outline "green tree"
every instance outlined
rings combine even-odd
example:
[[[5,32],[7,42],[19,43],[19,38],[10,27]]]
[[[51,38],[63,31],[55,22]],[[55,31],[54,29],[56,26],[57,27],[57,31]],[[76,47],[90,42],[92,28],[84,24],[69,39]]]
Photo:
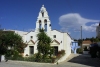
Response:
[[[50,46],[51,40],[52,39],[48,36],[47,35],[43,29],[39,29],[39,33],[37,35],[38,41],[37,50],[38,48],[38,53],[44,54],[43,55],[42,59],[45,59],[47,55],[49,55],[50,52],[50,56],[52,52],[49,51],[52,51]]]
[[[1,49],[0,47],[0,52],[1,56],[3,54],[10,54],[12,53],[8,51],[8,47],[12,48],[11,49],[13,55],[16,50],[18,53],[23,53],[24,52],[24,48],[27,46],[25,43],[24,44],[21,36],[17,34],[12,31],[6,31],[0,30],[0,45]]]

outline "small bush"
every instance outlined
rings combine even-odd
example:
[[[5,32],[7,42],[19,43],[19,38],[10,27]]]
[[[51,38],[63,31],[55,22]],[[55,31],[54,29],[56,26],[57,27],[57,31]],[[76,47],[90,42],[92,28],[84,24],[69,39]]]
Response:
[[[41,54],[37,53],[28,57],[22,57],[21,55],[17,55],[17,52],[15,57],[15,55],[14,55],[8,58],[10,60],[17,60],[24,61],[37,62],[50,63],[52,63],[52,59],[48,56],[44,59],[42,58],[43,56]]]
[[[82,52],[84,51],[80,48],[78,48],[76,52],[80,54],[84,53]]]
[[[42,60],[42,55],[40,53],[36,53],[34,56],[35,58],[35,62],[41,62]]]
[[[33,54],[32,56],[26,57],[25,56],[24,61],[29,61],[34,62],[35,60],[35,58]]]

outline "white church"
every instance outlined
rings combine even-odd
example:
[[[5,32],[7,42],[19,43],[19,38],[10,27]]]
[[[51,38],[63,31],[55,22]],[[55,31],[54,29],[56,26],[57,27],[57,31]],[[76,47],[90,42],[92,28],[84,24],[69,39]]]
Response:
[[[26,48],[24,50],[24,57],[29,56],[38,52],[37,47],[38,40],[37,39],[37,35],[39,32],[39,28],[43,28],[48,36],[52,39],[51,46],[53,46],[55,50],[55,55],[56,55],[58,51],[65,50],[65,54],[66,53],[64,57],[63,59],[62,57],[62,60],[66,60],[64,59],[67,58],[71,53],[71,42],[72,40],[69,34],[67,33],[61,32],[56,30],[52,30],[51,23],[50,18],[49,20],[48,12],[47,12],[45,7],[44,6],[43,4],[40,10],[39,14],[37,18],[35,31],[27,32],[14,30],[15,32],[16,33],[22,36],[24,42],[28,44]]]

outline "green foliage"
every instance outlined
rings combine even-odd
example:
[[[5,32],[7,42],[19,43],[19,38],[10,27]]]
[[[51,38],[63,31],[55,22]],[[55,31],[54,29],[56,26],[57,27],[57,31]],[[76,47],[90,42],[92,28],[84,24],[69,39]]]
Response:
[[[21,36],[17,34],[12,31],[4,31],[0,30],[0,47],[2,47],[0,50],[0,54],[7,54],[8,53],[7,50],[8,52],[8,47],[11,47],[11,49],[16,50],[20,53],[23,53],[24,52],[24,48],[27,46],[25,43],[24,44]]]
[[[42,55],[39,53],[37,53],[34,55],[35,59],[36,62],[40,62],[42,59]]]
[[[54,48],[52,47],[51,46],[49,51],[51,52],[49,52],[50,56],[50,59],[51,57],[54,52]]]
[[[18,60],[23,61],[36,62],[48,63],[52,63],[52,59],[48,56],[47,55],[45,59],[43,59],[41,54],[37,53],[28,57],[23,57],[16,52],[13,54],[16,54],[10,57],[7,57],[7,59],[12,60]]]
[[[28,61],[33,62],[35,61],[35,57],[36,56],[32,55],[28,57],[26,57],[25,56],[24,61]]]
[[[83,52],[82,48],[78,48],[76,52],[80,54],[84,53]]]
[[[12,53],[11,57],[10,55],[11,60],[19,60],[23,59],[22,54],[21,56],[17,50],[13,50]]]
[[[51,38],[48,36],[47,35],[44,31],[43,29],[39,29],[39,33],[37,34],[38,42],[37,48],[39,53],[43,54],[43,57],[41,58],[45,59],[45,57],[49,54],[49,51],[51,51],[50,42],[51,44]],[[53,52],[50,53],[51,54]]]
[[[93,38],[87,38],[83,40],[90,40],[92,42],[100,42],[100,38],[96,37],[91,37]]]
[[[14,50],[15,51],[12,51],[11,55],[7,54],[5,56],[6,59],[9,60],[19,60],[23,61],[25,59],[21,56],[23,55],[20,55],[18,51]]]

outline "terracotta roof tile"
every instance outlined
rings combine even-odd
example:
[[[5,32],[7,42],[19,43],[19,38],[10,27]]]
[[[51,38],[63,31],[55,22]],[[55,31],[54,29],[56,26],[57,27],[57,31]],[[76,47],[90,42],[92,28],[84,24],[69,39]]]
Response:
[[[93,43],[89,40],[85,40],[87,41],[83,41],[82,44],[91,44]]]

